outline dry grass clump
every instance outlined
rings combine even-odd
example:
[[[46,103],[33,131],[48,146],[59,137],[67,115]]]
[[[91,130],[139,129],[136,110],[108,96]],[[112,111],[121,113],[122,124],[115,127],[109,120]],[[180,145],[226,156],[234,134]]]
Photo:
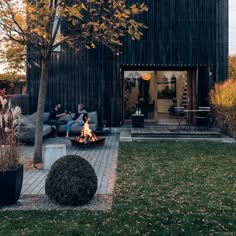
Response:
[[[7,99],[0,95],[0,170],[15,169],[19,164],[19,149],[20,145],[19,144],[18,132],[21,119],[21,111],[20,107],[16,106],[17,107],[12,107],[11,103]]]

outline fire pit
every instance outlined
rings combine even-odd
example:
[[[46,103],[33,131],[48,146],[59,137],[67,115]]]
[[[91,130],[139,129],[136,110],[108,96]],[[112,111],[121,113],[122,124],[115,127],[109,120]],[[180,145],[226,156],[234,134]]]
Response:
[[[105,142],[105,138],[100,137],[96,137],[96,140],[93,141],[81,142],[78,140],[78,137],[73,137],[75,138],[70,138],[71,142],[72,145],[77,146],[83,147],[84,146],[104,146]]]
[[[87,146],[103,146],[105,143],[105,138],[99,137],[96,136],[89,127],[88,120],[86,120],[84,125],[81,131],[81,135],[79,136],[73,137],[75,138],[70,138],[72,146],[73,145],[80,146],[80,147]]]

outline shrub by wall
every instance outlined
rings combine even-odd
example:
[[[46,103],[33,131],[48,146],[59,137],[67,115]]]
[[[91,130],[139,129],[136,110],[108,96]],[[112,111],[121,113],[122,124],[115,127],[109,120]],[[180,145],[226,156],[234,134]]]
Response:
[[[231,79],[227,80],[222,83],[216,84],[209,94],[211,106],[212,106],[215,119],[216,122],[221,129],[227,134],[231,136],[236,138],[236,81]]]

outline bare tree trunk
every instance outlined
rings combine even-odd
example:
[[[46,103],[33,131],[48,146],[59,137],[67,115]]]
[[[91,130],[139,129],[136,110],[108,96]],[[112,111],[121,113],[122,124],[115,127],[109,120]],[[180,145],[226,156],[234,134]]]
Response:
[[[36,125],[35,141],[34,146],[34,151],[33,162],[34,164],[41,163],[42,161],[42,154],[43,134],[43,120],[44,108],[47,90],[48,78],[49,74],[48,76],[49,59],[42,59],[41,75],[40,82],[37,110]]]

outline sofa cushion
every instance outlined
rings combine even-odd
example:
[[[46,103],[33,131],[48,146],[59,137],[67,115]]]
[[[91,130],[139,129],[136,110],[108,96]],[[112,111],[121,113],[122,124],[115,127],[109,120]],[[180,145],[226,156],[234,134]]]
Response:
[[[63,116],[58,119],[58,121],[65,120],[67,121],[65,122],[68,122],[72,120],[72,119],[71,115],[67,114]]]
[[[77,124],[73,124],[71,127],[70,133],[75,133],[79,135],[83,126],[83,125],[78,126]],[[58,129],[58,132],[61,133],[65,133],[66,131],[66,125],[60,125]],[[97,124],[89,124],[89,126],[92,131],[96,131],[97,127]]]
[[[50,114],[50,112],[44,112],[43,117],[43,123],[46,124],[48,123],[48,119]]]
[[[33,143],[35,139],[35,134],[36,126],[32,125],[27,125],[29,126],[20,126],[19,130],[20,136],[21,141],[24,142],[29,142]],[[52,129],[51,125],[43,125],[43,137],[44,137],[49,134],[50,134]]]
[[[36,119],[37,113],[35,113],[37,112],[33,113],[27,117],[31,120],[31,122],[32,124],[36,125]]]
[[[75,118],[76,113],[72,113],[70,114],[73,119]]]
[[[30,118],[29,119],[29,115],[26,115],[22,116],[22,117],[20,125],[23,126],[34,126],[34,125]]]
[[[98,120],[97,116],[97,112],[95,111],[91,112],[88,112],[88,116],[90,120],[89,123],[92,124],[97,124]]]
[[[77,124],[73,124],[71,127],[70,133],[73,132],[71,133],[75,132],[79,134],[80,134],[80,132],[83,126],[78,126]],[[60,125],[58,129],[58,132],[61,133],[65,133],[66,131],[66,125]]]
[[[43,125],[43,136],[45,136],[51,133],[52,129],[51,125],[45,125],[47,124]]]
[[[30,115],[25,115],[22,117],[21,124],[23,126],[32,125],[30,126],[35,125],[36,125],[36,113],[34,113]],[[48,123],[49,114],[50,114],[49,112],[45,112],[43,115],[43,123],[46,124]]]

